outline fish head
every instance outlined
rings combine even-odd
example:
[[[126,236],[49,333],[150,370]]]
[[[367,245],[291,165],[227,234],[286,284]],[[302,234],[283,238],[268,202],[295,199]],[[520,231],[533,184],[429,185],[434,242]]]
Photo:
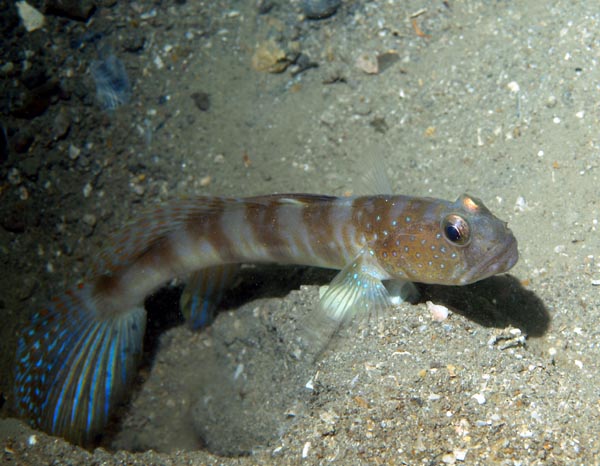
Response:
[[[396,229],[386,236],[378,234],[378,244],[373,249],[380,264],[393,279],[399,279],[422,283],[448,285],[466,285],[509,270],[518,260],[517,241],[505,222],[494,216],[479,199],[463,194],[454,203],[437,199],[423,199],[405,206]]]
[[[449,243],[453,243],[457,253],[461,259],[462,267],[456,269],[455,279],[459,285],[466,285],[509,270],[518,262],[518,252],[517,241],[506,222],[499,219],[489,211],[482,201],[466,194],[462,194],[454,204],[455,211],[445,216],[441,223],[440,227],[445,238]]]

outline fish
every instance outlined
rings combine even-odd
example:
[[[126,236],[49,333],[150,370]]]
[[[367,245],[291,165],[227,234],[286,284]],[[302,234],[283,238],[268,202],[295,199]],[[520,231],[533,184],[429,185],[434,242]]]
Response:
[[[434,198],[384,194],[344,197],[293,193],[238,198],[205,196],[171,201],[142,216],[117,232],[91,266],[92,277],[53,299],[45,308],[35,314],[20,335],[16,356],[15,397],[17,412],[42,430],[85,446],[95,442],[125,396],[135,376],[142,349],[146,320],[144,298],[175,277],[191,277],[182,299],[185,314],[195,328],[205,326],[240,264],[249,263],[296,264],[340,270],[322,295],[315,316],[316,327],[337,328],[355,317],[380,313],[415,292],[414,282],[445,285],[466,285],[512,269],[518,259],[517,241],[506,223],[493,215],[480,200],[465,193],[453,202]]]

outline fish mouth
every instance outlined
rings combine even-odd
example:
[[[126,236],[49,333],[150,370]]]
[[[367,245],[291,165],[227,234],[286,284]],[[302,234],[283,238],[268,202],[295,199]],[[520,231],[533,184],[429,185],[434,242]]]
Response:
[[[511,234],[508,240],[492,248],[481,261],[472,267],[464,274],[459,278],[462,285],[473,283],[497,274],[506,272],[512,268],[518,261],[518,252],[517,241],[513,235]]]

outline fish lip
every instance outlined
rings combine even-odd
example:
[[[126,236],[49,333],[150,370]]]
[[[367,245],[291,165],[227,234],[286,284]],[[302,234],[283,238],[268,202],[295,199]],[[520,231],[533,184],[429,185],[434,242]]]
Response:
[[[460,281],[462,285],[470,284],[484,279],[497,274],[506,272],[512,268],[518,261],[518,250],[516,238],[510,234],[510,240],[498,245],[494,247],[486,254],[485,258],[461,276]]]

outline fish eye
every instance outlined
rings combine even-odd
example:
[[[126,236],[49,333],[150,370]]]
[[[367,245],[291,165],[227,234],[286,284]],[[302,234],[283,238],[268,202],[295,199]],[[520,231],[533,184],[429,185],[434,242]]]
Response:
[[[444,218],[441,225],[444,235],[448,241],[459,246],[465,246],[469,243],[471,234],[470,233],[470,227],[467,221],[459,215],[451,214]]]

